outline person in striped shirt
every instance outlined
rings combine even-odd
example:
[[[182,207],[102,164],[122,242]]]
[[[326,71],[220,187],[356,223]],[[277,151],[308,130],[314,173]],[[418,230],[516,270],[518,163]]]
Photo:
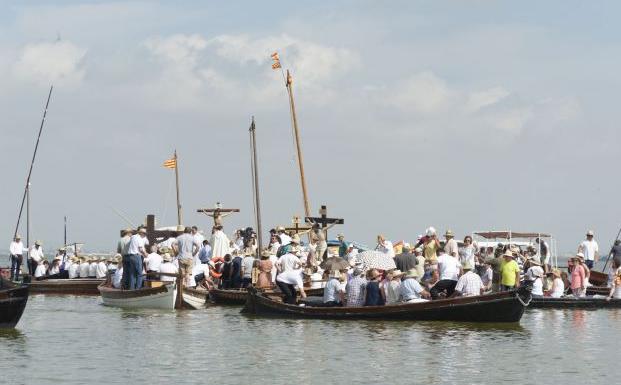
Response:
[[[475,296],[483,294],[484,286],[480,277],[480,276],[473,271],[473,266],[467,261],[462,267],[464,273],[459,279],[456,286],[453,295],[450,297],[459,296]]]

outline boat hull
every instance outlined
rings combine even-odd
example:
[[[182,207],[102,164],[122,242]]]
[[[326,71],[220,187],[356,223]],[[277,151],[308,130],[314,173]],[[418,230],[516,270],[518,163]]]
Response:
[[[206,290],[200,290],[192,288],[183,288],[183,300],[185,308],[196,309],[200,309],[205,308],[207,300],[209,296],[209,292]]]
[[[18,286],[10,284],[6,288],[5,281],[3,281],[3,286],[0,290],[0,328],[13,328],[16,326],[20,319],[26,306],[29,294],[29,287],[25,285]]]
[[[176,292],[174,282],[160,287],[148,288],[144,288],[136,290],[122,290],[103,285],[99,285],[99,289],[104,305],[123,308],[163,309],[169,309],[171,310],[175,308]]]
[[[44,294],[55,294],[78,295],[99,295],[98,286],[102,284],[105,281],[101,279],[83,278],[85,279],[75,278],[77,279],[54,279],[37,281],[33,281],[30,283],[31,293]]]
[[[621,299],[613,299],[608,301],[604,298],[594,298],[590,297],[578,298],[553,298],[546,297],[542,298],[533,298],[529,306],[531,308],[565,309],[589,309],[612,308],[621,308]]]
[[[276,301],[256,291],[251,291],[244,309],[244,313],[267,316],[274,316],[292,318],[337,319],[347,320],[352,319],[401,320],[478,322],[519,322],[530,297],[529,289],[525,289],[518,292],[514,291],[471,297],[462,297],[417,303],[410,303],[395,305],[360,307],[318,307],[291,305]]]
[[[209,289],[209,298],[215,303],[221,305],[235,305],[242,306],[246,304],[248,293],[247,289]],[[316,288],[314,289],[305,289],[307,296],[323,296],[324,288]],[[272,289],[260,290],[260,291],[267,295],[273,295],[277,296],[282,295],[278,289],[274,290]]]

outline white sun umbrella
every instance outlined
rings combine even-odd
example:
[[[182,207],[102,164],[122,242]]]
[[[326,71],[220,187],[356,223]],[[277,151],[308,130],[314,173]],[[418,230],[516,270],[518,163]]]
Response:
[[[393,258],[389,255],[385,253],[378,251],[370,250],[362,252],[357,255],[357,259],[363,263],[365,270],[373,269],[387,270],[396,269],[396,265]]]

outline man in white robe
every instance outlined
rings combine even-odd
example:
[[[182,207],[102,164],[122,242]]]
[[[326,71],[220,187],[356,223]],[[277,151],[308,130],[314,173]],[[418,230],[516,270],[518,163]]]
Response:
[[[223,231],[222,226],[216,226],[212,235],[211,241],[212,249],[212,258],[219,258],[217,257],[223,258],[225,255],[230,253],[230,241],[227,235]]]

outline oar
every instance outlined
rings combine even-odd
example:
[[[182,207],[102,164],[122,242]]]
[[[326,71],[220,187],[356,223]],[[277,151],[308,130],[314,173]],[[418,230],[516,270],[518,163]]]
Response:
[[[613,246],[611,246],[611,249],[608,255],[603,269],[602,272],[605,272],[607,265],[613,250],[613,248],[615,244],[619,238],[621,234],[621,228],[620,228],[618,233],[616,237],[614,243],[613,241]]]

